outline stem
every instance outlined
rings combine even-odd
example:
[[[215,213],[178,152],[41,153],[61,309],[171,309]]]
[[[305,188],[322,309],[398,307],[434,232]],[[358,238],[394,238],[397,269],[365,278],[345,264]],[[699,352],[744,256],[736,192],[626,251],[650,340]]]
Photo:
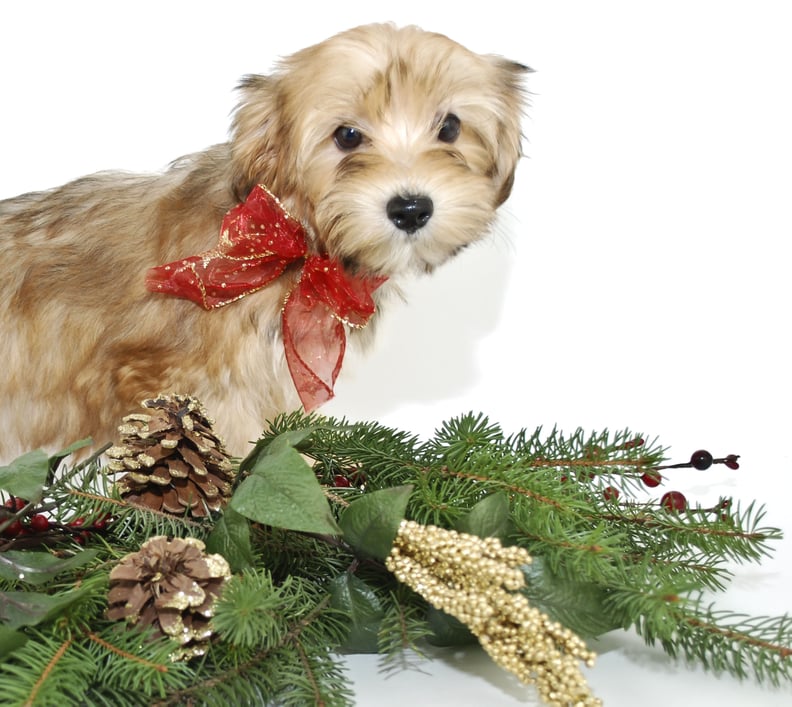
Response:
[[[43,685],[60,660],[71,645],[73,638],[68,638],[60,646],[51,659],[34,685],[27,700],[24,704],[24,707],[34,707],[37,695]]]
[[[297,639],[295,642],[295,646],[306,674],[308,677],[312,686],[314,695],[314,704],[317,707],[325,707],[325,703],[321,695],[321,691],[320,690],[309,661],[301,642]]]
[[[106,641],[94,633],[90,632],[84,633],[88,638],[109,651],[126,659],[140,664],[162,673],[167,673],[168,669],[166,666],[149,661],[127,652]]]
[[[440,470],[443,474],[457,478],[482,482],[496,483],[505,489],[511,492],[534,499],[540,502],[545,503],[557,508],[563,508],[563,505],[557,501],[527,489],[500,481],[487,476],[452,470],[446,466],[442,466]],[[429,471],[428,468],[423,471]]]
[[[748,634],[733,629],[723,628],[713,624],[707,623],[693,617],[685,617],[681,617],[684,622],[693,627],[702,629],[709,633],[722,636],[728,639],[763,650],[768,650],[776,653],[782,658],[787,658],[792,657],[792,648],[756,638]]]

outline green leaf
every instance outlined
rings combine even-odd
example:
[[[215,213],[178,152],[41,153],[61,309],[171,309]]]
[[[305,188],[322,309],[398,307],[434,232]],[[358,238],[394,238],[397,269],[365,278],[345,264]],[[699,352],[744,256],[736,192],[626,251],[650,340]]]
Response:
[[[18,632],[5,626],[0,625],[0,660],[26,643],[28,639],[25,635]]]
[[[504,492],[497,492],[489,495],[474,505],[468,513],[457,521],[456,530],[484,538],[493,537],[504,540],[508,537],[510,529],[510,511],[508,498]]]
[[[623,627],[620,618],[621,614],[609,609],[611,594],[608,588],[594,582],[580,581],[570,577],[563,577],[551,571],[542,558],[535,556],[530,564],[522,567],[527,584],[523,592],[532,604],[555,620],[584,638],[600,636],[612,630]]]
[[[19,457],[6,466],[0,467],[0,489],[4,490],[14,496],[30,501],[37,502],[41,498],[49,469],[49,460],[46,454],[41,450],[34,450]]]
[[[296,447],[314,432],[316,426],[312,426],[302,429],[286,431],[271,439],[259,440],[245,459],[240,463],[239,470],[245,472],[254,469],[261,459],[267,455],[280,453],[284,448],[291,447]]]
[[[64,559],[46,552],[24,551],[7,551],[0,554],[0,578],[12,581],[22,581],[34,585],[46,583],[62,572],[71,570],[89,563],[96,557],[98,551],[94,549],[88,549]]]
[[[349,634],[346,640],[339,648],[344,651],[355,653],[378,653],[378,635],[381,623],[385,613],[379,598],[372,588],[356,576],[345,571],[330,583],[331,606],[343,612],[349,617]]]
[[[90,591],[90,587],[84,587],[53,595],[28,591],[18,591],[0,592],[0,620],[7,628],[14,629],[24,626],[33,626],[55,617],[65,609],[81,599],[84,594]]]
[[[330,506],[312,469],[293,446],[307,436],[307,432],[302,430],[295,434],[287,433],[276,438],[255,461],[251,469],[251,475],[239,485],[229,505],[233,510],[254,521],[275,527],[305,532],[336,535],[341,532],[333,516]]]
[[[64,449],[50,456],[48,460],[48,469],[51,474],[53,474],[62,461],[64,459],[76,451],[93,444],[92,438],[88,437],[73,443]]]
[[[251,545],[249,520],[228,506],[216,523],[214,528],[206,540],[206,552],[220,554],[228,561],[233,573],[252,566],[253,562],[253,555]]]
[[[340,519],[340,524],[345,540],[358,552],[384,561],[390,552],[401,522],[404,517],[408,501],[413,489],[413,485],[404,485],[372,492],[351,503],[345,510]]]
[[[430,605],[427,612],[427,623],[432,632],[427,640],[433,645],[445,647],[466,645],[476,643],[477,639],[465,624],[454,617]]]

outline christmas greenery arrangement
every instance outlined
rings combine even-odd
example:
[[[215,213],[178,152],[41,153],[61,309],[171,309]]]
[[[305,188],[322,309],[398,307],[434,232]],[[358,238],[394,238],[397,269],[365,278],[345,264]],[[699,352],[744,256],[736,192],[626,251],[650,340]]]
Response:
[[[776,684],[792,677],[792,628],[789,617],[749,617],[715,609],[709,598],[729,583],[729,563],[761,560],[781,532],[762,525],[763,509],[718,498],[709,507],[693,506],[677,491],[654,494],[676,467],[739,466],[735,454],[718,459],[702,449],[682,464],[664,464],[664,449],[631,431],[563,434],[559,431],[508,434],[481,415],[468,414],[446,422],[429,441],[374,423],[359,423],[298,413],[274,420],[246,460],[230,460],[199,401],[178,394],[151,400],[120,424],[118,444],[67,470],[62,460],[90,443],[83,440],[53,457],[31,451],[0,471],[0,692],[8,705],[105,705],[350,704],[353,700],[338,655],[344,652],[380,652],[385,666],[407,649],[478,641],[497,663],[537,689],[544,703],[558,705],[597,705],[580,668],[595,661],[585,641],[616,628],[631,629],[669,653],[719,671]]]

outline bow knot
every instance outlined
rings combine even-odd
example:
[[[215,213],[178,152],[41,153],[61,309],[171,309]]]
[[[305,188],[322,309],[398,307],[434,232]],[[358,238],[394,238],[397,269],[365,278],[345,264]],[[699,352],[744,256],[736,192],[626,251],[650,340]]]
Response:
[[[376,310],[372,294],[388,278],[352,276],[346,273],[338,261],[325,256],[309,255],[305,229],[264,186],[259,185],[252,190],[246,201],[229,210],[223,219],[218,245],[211,250],[152,268],[147,272],[146,285],[150,291],[188,299],[208,310],[222,307],[266,286],[279,277],[293,263],[302,262],[300,278],[289,294],[282,311],[282,328],[286,361],[303,407],[309,412],[333,397],[333,387],[341,367],[346,345],[345,325],[364,326]]]

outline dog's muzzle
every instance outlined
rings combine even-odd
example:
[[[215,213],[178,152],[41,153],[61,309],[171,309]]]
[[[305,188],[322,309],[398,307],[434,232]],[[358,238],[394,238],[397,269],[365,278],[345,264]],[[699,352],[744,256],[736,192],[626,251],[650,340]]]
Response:
[[[427,224],[433,213],[433,202],[428,196],[420,195],[407,195],[406,197],[398,196],[393,197],[387,204],[386,211],[389,220],[399,229],[404,231],[408,234],[412,234]]]

